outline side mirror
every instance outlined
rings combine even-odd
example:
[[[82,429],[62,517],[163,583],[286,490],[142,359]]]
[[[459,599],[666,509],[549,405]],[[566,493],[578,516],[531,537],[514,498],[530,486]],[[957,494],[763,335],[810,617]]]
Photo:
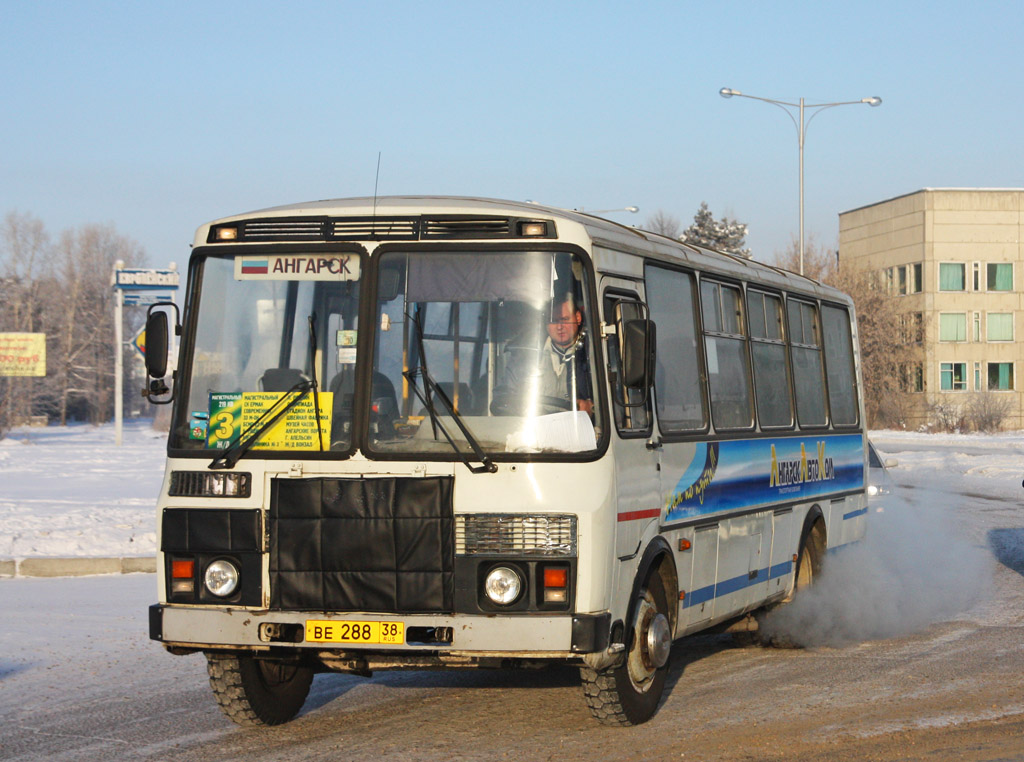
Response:
[[[623,385],[629,388],[641,388],[646,390],[651,385],[655,363],[656,341],[656,327],[654,322],[648,319],[633,319],[625,322],[622,327],[622,375]]]
[[[145,330],[146,345],[145,354],[145,364],[148,375],[155,379],[163,379],[166,375],[168,352],[168,321],[166,312],[152,312],[148,315]]]
[[[177,316],[177,305],[173,303],[159,303],[150,306],[145,327],[146,344],[145,349],[145,364],[147,375],[147,383],[141,394],[154,404],[168,404],[175,398],[172,392],[166,399],[156,399],[172,391],[163,380],[167,374],[169,346],[169,322],[167,309],[156,309],[169,307],[175,309],[175,332],[180,331]]]

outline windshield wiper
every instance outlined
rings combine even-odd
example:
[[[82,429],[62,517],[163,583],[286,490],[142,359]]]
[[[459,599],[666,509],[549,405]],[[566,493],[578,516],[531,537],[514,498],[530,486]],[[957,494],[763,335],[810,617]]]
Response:
[[[413,391],[423,404],[430,417],[435,440],[439,429],[466,467],[473,473],[493,473],[497,471],[497,467],[483,449],[479,442],[466,425],[445,392],[429,374],[425,355],[422,326],[418,318],[406,315],[415,325],[420,364],[418,368],[403,371],[403,376],[408,380]],[[470,458],[456,443],[444,425],[433,402],[434,398],[440,400],[472,449],[475,456],[481,462],[481,466],[472,466]],[[415,380],[418,374],[424,381],[422,392]]]
[[[485,452],[479,442],[462,420],[462,416],[455,409],[453,404],[444,391],[431,377],[425,367],[404,371],[403,376],[409,381],[413,391],[423,404],[429,414],[436,431],[438,428],[466,466],[473,473],[493,473],[497,471],[497,466]],[[443,423],[433,403],[434,398],[440,400],[448,413],[472,449],[473,453],[482,465],[476,467],[471,464],[469,454],[460,449]],[[425,393],[420,389],[416,381],[417,374],[423,378]]]
[[[240,458],[244,454],[258,441],[261,436],[303,399],[317,386],[313,380],[302,380],[292,387],[257,418],[245,431],[241,433],[237,442],[209,464],[208,469],[219,469],[232,468]],[[289,395],[293,395],[289,400]]]
[[[318,389],[317,362],[316,352],[317,348],[316,321],[316,315],[315,311],[308,316],[309,334],[309,348],[312,384],[312,389],[314,401],[314,412],[317,425],[318,442],[320,451],[323,452],[323,436],[322,431]]]

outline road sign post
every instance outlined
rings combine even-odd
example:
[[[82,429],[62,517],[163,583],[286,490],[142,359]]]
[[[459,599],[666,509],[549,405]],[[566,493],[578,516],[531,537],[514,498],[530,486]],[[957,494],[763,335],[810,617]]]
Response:
[[[124,348],[123,325],[123,314],[124,306],[148,306],[154,304],[173,301],[173,292],[179,288],[180,276],[173,262],[168,270],[140,269],[125,269],[123,261],[115,262],[112,284],[115,290],[115,444],[121,447],[123,439],[123,356]],[[138,350],[138,334],[132,341]]]

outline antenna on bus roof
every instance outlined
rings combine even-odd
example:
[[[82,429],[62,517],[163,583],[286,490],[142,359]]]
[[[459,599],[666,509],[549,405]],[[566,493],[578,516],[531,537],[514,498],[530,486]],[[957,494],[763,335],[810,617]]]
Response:
[[[376,172],[372,215],[375,220],[376,213],[376,207],[378,191],[379,177],[381,157],[381,153],[379,150]]]

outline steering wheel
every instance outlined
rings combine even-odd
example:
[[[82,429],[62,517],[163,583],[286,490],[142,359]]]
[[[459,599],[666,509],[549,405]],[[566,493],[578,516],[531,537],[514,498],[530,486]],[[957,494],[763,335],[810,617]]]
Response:
[[[533,414],[540,415],[545,415],[572,410],[572,406],[570,400],[559,397],[542,395],[534,398],[530,395],[520,392],[495,392],[490,408],[492,415],[499,416],[521,416]]]

